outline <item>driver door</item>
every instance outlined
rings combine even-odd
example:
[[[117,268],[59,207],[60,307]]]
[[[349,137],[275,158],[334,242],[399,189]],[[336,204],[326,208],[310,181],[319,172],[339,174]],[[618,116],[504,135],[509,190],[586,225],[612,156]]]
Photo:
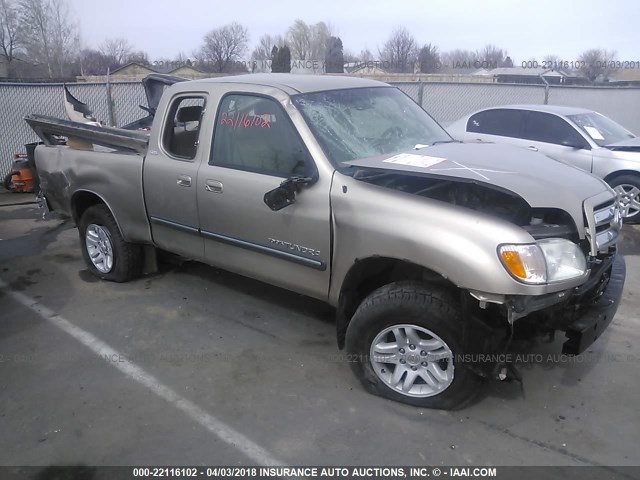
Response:
[[[330,241],[330,207],[329,202],[330,178],[319,177],[314,162],[284,108],[273,98],[249,94],[230,94],[223,97],[215,124],[213,145],[208,162],[203,162],[198,174],[197,189],[200,229],[205,241],[205,256],[208,262],[226,269],[318,298],[327,298],[329,281]],[[277,188],[284,180],[293,176],[314,177],[315,181],[303,187],[296,197],[294,203],[278,211],[272,211],[264,202],[265,193]]]

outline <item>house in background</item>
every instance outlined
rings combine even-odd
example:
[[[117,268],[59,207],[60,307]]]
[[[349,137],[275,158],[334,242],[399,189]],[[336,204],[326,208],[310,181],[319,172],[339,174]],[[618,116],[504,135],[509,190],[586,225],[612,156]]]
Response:
[[[170,75],[188,79],[192,80],[210,77],[213,74],[208,74],[196,68],[191,65],[185,64],[167,72]]]
[[[489,70],[482,69],[472,73],[473,76],[492,77],[496,83],[510,83],[544,85],[545,82],[551,85],[584,85],[589,83],[587,79],[578,73],[559,70],[540,68],[527,68],[520,66],[514,67],[502,67]]]
[[[385,69],[382,66],[379,61],[374,61],[370,62],[352,62],[344,64],[344,73],[352,75],[365,76],[370,75],[374,76],[379,75],[387,75],[389,72]]]
[[[130,80],[134,81],[143,79],[148,75],[152,73],[159,73],[151,67],[135,62],[131,62],[110,72],[110,76],[119,81]]]
[[[620,68],[613,71],[610,75],[608,80],[605,84],[613,86],[640,86],[640,69],[624,69]]]

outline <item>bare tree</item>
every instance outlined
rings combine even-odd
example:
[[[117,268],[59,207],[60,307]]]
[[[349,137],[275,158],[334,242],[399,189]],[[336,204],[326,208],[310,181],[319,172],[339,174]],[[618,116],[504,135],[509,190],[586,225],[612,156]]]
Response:
[[[310,58],[311,54],[311,28],[303,20],[297,19],[289,29],[287,33],[288,44],[294,59],[301,60],[305,60]]]
[[[0,52],[9,64],[13,61],[15,53],[18,52],[21,46],[21,31],[19,23],[19,13],[18,6],[14,0],[0,0]]]
[[[316,60],[321,60],[325,58],[329,44],[329,39],[333,36],[332,27],[330,24],[324,22],[320,22],[310,27],[311,39],[310,37],[311,59]]]
[[[20,27],[24,36],[25,51],[28,59],[34,62],[46,65],[49,77],[60,76],[67,74],[79,46],[79,39],[78,28],[71,18],[71,12],[64,0],[20,0]]]
[[[217,73],[234,71],[237,67],[234,63],[240,61],[247,50],[249,35],[247,29],[243,26],[235,22],[211,31],[205,35],[203,44],[197,53],[196,57],[204,69]]]
[[[251,55],[252,65],[251,71],[254,72],[256,71],[263,72],[269,71],[269,63],[272,59],[272,52],[274,46],[280,49],[285,45],[285,41],[283,35],[273,35],[265,34],[259,39],[259,43],[254,49]]]
[[[456,49],[452,51],[441,53],[441,63],[445,69],[454,72],[462,73],[465,71],[471,71],[477,69],[478,61],[477,53],[467,50]]]
[[[494,45],[488,44],[483,49],[478,52],[476,56],[479,63],[480,63],[479,68],[495,68],[504,66],[504,62],[507,52],[500,48]]]
[[[133,52],[133,47],[126,38],[108,38],[100,45],[99,50],[104,56],[110,58],[114,64],[119,66],[124,64],[130,62],[130,58]]]
[[[87,48],[79,52],[78,58],[80,70],[80,74],[84,76],[89,75],[105,75],[109,68],[113,68],[112,59],[111,59],[98,50]]]
[[[260,37],[258,45],[254,49],[251,55],[252,60],[267,60],[271,58],[271,53],[274,45],[279,48],[283,47],[285,44],[284,38],[280,35],[274,36],[267,34]]]
[[[149,57],[147,53],[141,50],[135,50],[137,51],[132,51],[126,59],[125,63],[134,62],[143,65],[150,65]]]
[[[358,59],[359,62],[366,63],[374,61],[374,56],[370,50],[368,49],[363,49],[365,50],[361,50],[361,51],[357,59]]]
[[[581,64],[578,69],[581,73],[593,83],[595,83],[598,79],[603,80],[607,80],[613,69],[611,63],[616,61],[616,52],[599,49],[591,49],[582,53],[579,58]]]
[[[290,47],[293,58],[297,60],[321,60],[325,58],[328,40],[333,34],[333,28],[329,23],[322,22],[312,25],[308,25],[303,20],[297,19],[287,32],[287,43]]]
[[[412,72],[417,55],[417,42],[411,33],[405,27],[397,27],[392,33],[390,37],[379,52],[384,67],[396,72]]]

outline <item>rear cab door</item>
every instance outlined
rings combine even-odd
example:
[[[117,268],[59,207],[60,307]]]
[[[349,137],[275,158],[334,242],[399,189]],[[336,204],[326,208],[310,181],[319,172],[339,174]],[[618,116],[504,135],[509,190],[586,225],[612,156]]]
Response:
[[[164,113],[155,117],[143,172],[143,183],[147,212],[149,219],[154,243],[161,248],[191,258],[204,259],[204,242],[199,233],[199,223],[196,188],[197,172],[202,159],[207,157],[209,142],[207,138],[201,144],[201,133],[211,127],[208,119],[211,115],[207,112],[208,96],[207,92],[171,90],[166,91],[167,98],[162,99],[158,112]]]
[[[285,92],[274,88],[240,85],[226,86],[214,100],[218,106],[212,134],[212,145],[207,159],[203,159],[197,181],[200,229],[205,243],[205,257],[210,264],[317,298],[326,299],[328,294],[331,245],[331,228],[329,194],[333,172],[323,164],[316,164],[303,137],[310,139],[312,135]],[[286,179],[294,176],[311,177],[313,182],[302,187],[294,203],[278,211],[271,210],[265,203],[265,194],[276,188]]]

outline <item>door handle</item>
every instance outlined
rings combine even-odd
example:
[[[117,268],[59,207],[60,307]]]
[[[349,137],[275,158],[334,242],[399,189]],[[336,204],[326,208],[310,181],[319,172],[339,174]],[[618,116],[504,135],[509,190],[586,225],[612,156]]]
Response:
[[[214,180],[207,180],[205,183],[205,188],[208,192],[219,193],[223,193],[223,185],[220,181]]]
[[[532,151],[536,152],[539,150],[534,146],[528,146],[527,148]]]
[[[191,177],[187,175],[178,175],[177,180],[177,184],[178,186],[189,187],[191,186]]]

